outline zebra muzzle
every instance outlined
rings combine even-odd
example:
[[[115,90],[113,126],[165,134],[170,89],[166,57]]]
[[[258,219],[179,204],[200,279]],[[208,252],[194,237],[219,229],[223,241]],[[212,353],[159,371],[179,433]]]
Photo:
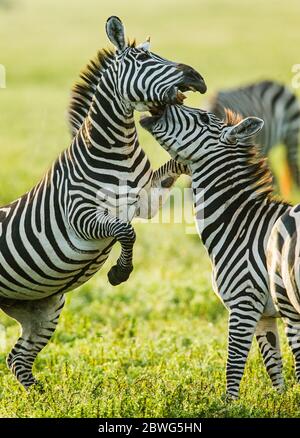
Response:
[[[183,75],[179,85],[178,83],[178,87],[182,92],[189,91],[199,92],[202,94],[206,93],[207,89],[206,83],[205,82],[203,78],[196,70],[189,66],[184,64],[179,64],[177,68],[184,73],[183,74]]]
[[[166,91],[164,98],[164,104],[183,104],[184,99],[186,99],[184,92],[189,91],[196,92],[198,91],[202,94],[206,92],[207,88],[203,79],[199,74],[199,77],[195,75],[189,74],[187,76],[184,74],[180,84],[176,86],[172,86],[169,90]]]

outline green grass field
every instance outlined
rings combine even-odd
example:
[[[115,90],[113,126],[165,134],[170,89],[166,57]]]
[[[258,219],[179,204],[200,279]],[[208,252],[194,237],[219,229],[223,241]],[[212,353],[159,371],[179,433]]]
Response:
[[[135,249],[135,270],[127,283],[115,288],[108,284],[106,273],[119,254],[117,247],[102,271],[87,284],[69,295],[54,338],[38,357],[35,367],[36,376],[44,383],[45,393],[32,389],[26,394],[6,368],[5,357],[17,337],[18,326],[1,312],[0,340],[0,417],[166,417],[300,417],[300,386],[296,384],[293,373],[293,362],[281,327],[287,392],[280,396],[272,390],[255,343],[252,349],[242,383],[240,400],[229,404],[224,403],[227,324],[227,313],[212,292],[210,277],[210,263],[197,235],[186,235],[184,224],[139,224],[135,225],[138,237]],[[0,200],[2,205],[28,190],[43,174],[57,154],[70,143],[65,114],[70,88],[80,69],[98,48],[108,46],[103,24],[109,15],[118,15],[125,21],[128,36],[143,40],[149,33],[152,38],[152,50],[166,57],[193,65],[206,79],[210,93],[219,88],[264,78],[272,78],[290,84],[292,79],[291,66],[300,62],[299,1],[293,0],[283,3],[278,1],[188,0],[175,2],[170,0],[135,1],[63,0],[8,0],[0,3],[0,63],[6,67],[7,88],[0,90]],[[141,141],[156,168],[168,157],[147,133],[138,128]],[[199,94],[188,98],[188,104],[200,106],[204,99]]]

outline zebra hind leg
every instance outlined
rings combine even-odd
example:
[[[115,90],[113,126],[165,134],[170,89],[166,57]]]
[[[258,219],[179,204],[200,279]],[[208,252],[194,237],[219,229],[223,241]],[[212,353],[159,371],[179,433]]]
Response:
[[[274,264],[269,268],[270,278],[271,294],[276,307],[279,309],[280,315],[284,321],[285,325],[285,330],[291,350],[294,355],[296,376],[299,383],[300,383],[300,315],[296,309],[295,309],[290,300],[282,278],[279,266],[281,264],[281,260],[275,259],[275,252],[272,253],[273,259],[268,262]],[[275,264],[277,261],[277,267]]]
[[[270,317],[262,317],[258,323],[256,329],[256,337],[259,347],[261,354],[263,358],[266,369],[274,387],[279,391],[277,392],[283,392],[284,388],[284,382],[282,372],[282,363],[279,338],[277,326],[277,322],[276,318]]]
[[[286,325],[286,333],[290,347],[292,351],[294,357],[295,363],[295,369],[297,381],[300,383],[300,314],[294,310],[291,304],[290,307],[285,306],[284,313],[284,321]]]
[[[7,314],[19,322],[21,326],[21,335],[12,349],[7,358],[7,365],[17,379],[25,388],[29,388],[33,384],[37,383],[32,373],[32,367],[37,354],[46,346],[55,330],[61,312],[64,305],[64,295],[55,295],[40,300],[28,301],[21,301],[15,300],[10,302],[9,300],[0,302],[1,309]]]
[[[228,401],[233,400],[238,398],[240,384],[243,374],[249,351],[251,347],[253,337],[256,329],[257,323],[260,318],[261,314],[255,310],[255,303],[245,302],[230,310],[229,327],[228,354],[226,373],[226,379],[227,383],[226,388],[226,398]]]

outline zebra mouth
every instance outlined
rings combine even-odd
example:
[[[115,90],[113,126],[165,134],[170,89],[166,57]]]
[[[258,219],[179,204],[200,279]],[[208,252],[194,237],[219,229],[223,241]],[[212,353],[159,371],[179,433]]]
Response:
[[[192,87],[188,87],[180,86],[180,90],[179,87],[172,87],[168,92],[166,96],[165,102],[161,103],[160,102],[148,103],[147,107],[148,110],[152,116],[161,116],[163,113],[165,109],[166,105],[170,104],[171,105],[182,105],[187,97],[182,91],[193,91],[193,92],[197,91]]]
[[[158,118],[160,118],[163,114],[165,110],[166,106],[167,105],[153,105],[153,106],[149,108],[149,113],[150,111],[151,116]]]
[[[192,86],[187,86],[183,84],[182,85],[176,86],[171,87],[166,93],[163,103],[164,105],[167,104],[177,104],[181,105],[186,98],[185,94],[183,92],[187,91],[191,91],[196,92],[197,90]]]
[[[140,119],[140,125],[145,129],[151,132],[153,127],[158,120],[164,115],[166,108],[170,105],[183,105],[184,101],[187,96],[183,92],[191,91],[195,92],[199,91],[192,85],[183,84],[179,86],[174,86],[170,88],[167,92],[163,103],[157,102],[152,102],[147,104],[147,109],[150,113],[150,116],[143,113]]]
[[[173,87],[169,90],[168,90],[164,98],[163,102],[148,102],[145,104],[140,103],[134,105],[135,109],[142,111],[149,111],[153,115],[158,115],[163,112],[165,106],[169,104],[172,105],[182,105],[187,96],[177,87]],[[187,91],[197,91],[193,89],[185,87],[184,90]],[[179,87],[182,88],[184,87]]]
[[[169,88],[165,93],[163,97],[162,101],[135,102],[131,104],[134,109],[140,112],[149,111],[153,115],[157,115],[163,111],[166,105],[183,105],[184,101],[187,97],[183,92],[188,92],[190,91],[195,92],[200,91],[192,84],[181,84],[175,87],[175,85]]]
[[[156,105],[149,108],[150,116],[146,114],[142,114],[139,121],[141,126],[145,129],[152,133],[152,129],[157,121],[163,116],[167,107],[167,105]]]

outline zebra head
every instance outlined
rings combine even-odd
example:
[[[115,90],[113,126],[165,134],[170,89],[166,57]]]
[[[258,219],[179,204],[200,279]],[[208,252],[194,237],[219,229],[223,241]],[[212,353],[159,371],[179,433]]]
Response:
[[[175,63],[161,57],[151,52],[149,39],[145,42],[135,47],[126,43],[124,27],[119,17],[111,16],[106,23],[106,32],[109,39],[116,49],[116,56],[115,61],[112,66],[116,75],[116,80],[117,92],[128,108],[144,111],[148,109],[154,110],[161,105],[170,104],[182,104],[184,97],[183,92],[190,90],[202,93],[206,93],[206,85],[202,76],[191,67],[184,64]]]
[[[227,112],[227,119],[225,122],[219,119],[213,114],[206,111],[181,105],[167,105],[164,110],[155,115],[142,117],[140,122],[143,128],[150,132],[163,148],[175,159],[186,164],[191,164],[196,161],[199,162],[204,155],[219,151],[224,147],[234,147],[239,144],[248,144],[251,137],[260,131],[264,124],[262,119],[255,117],[248,117],[243,119],[235,115],[231,112]]]

